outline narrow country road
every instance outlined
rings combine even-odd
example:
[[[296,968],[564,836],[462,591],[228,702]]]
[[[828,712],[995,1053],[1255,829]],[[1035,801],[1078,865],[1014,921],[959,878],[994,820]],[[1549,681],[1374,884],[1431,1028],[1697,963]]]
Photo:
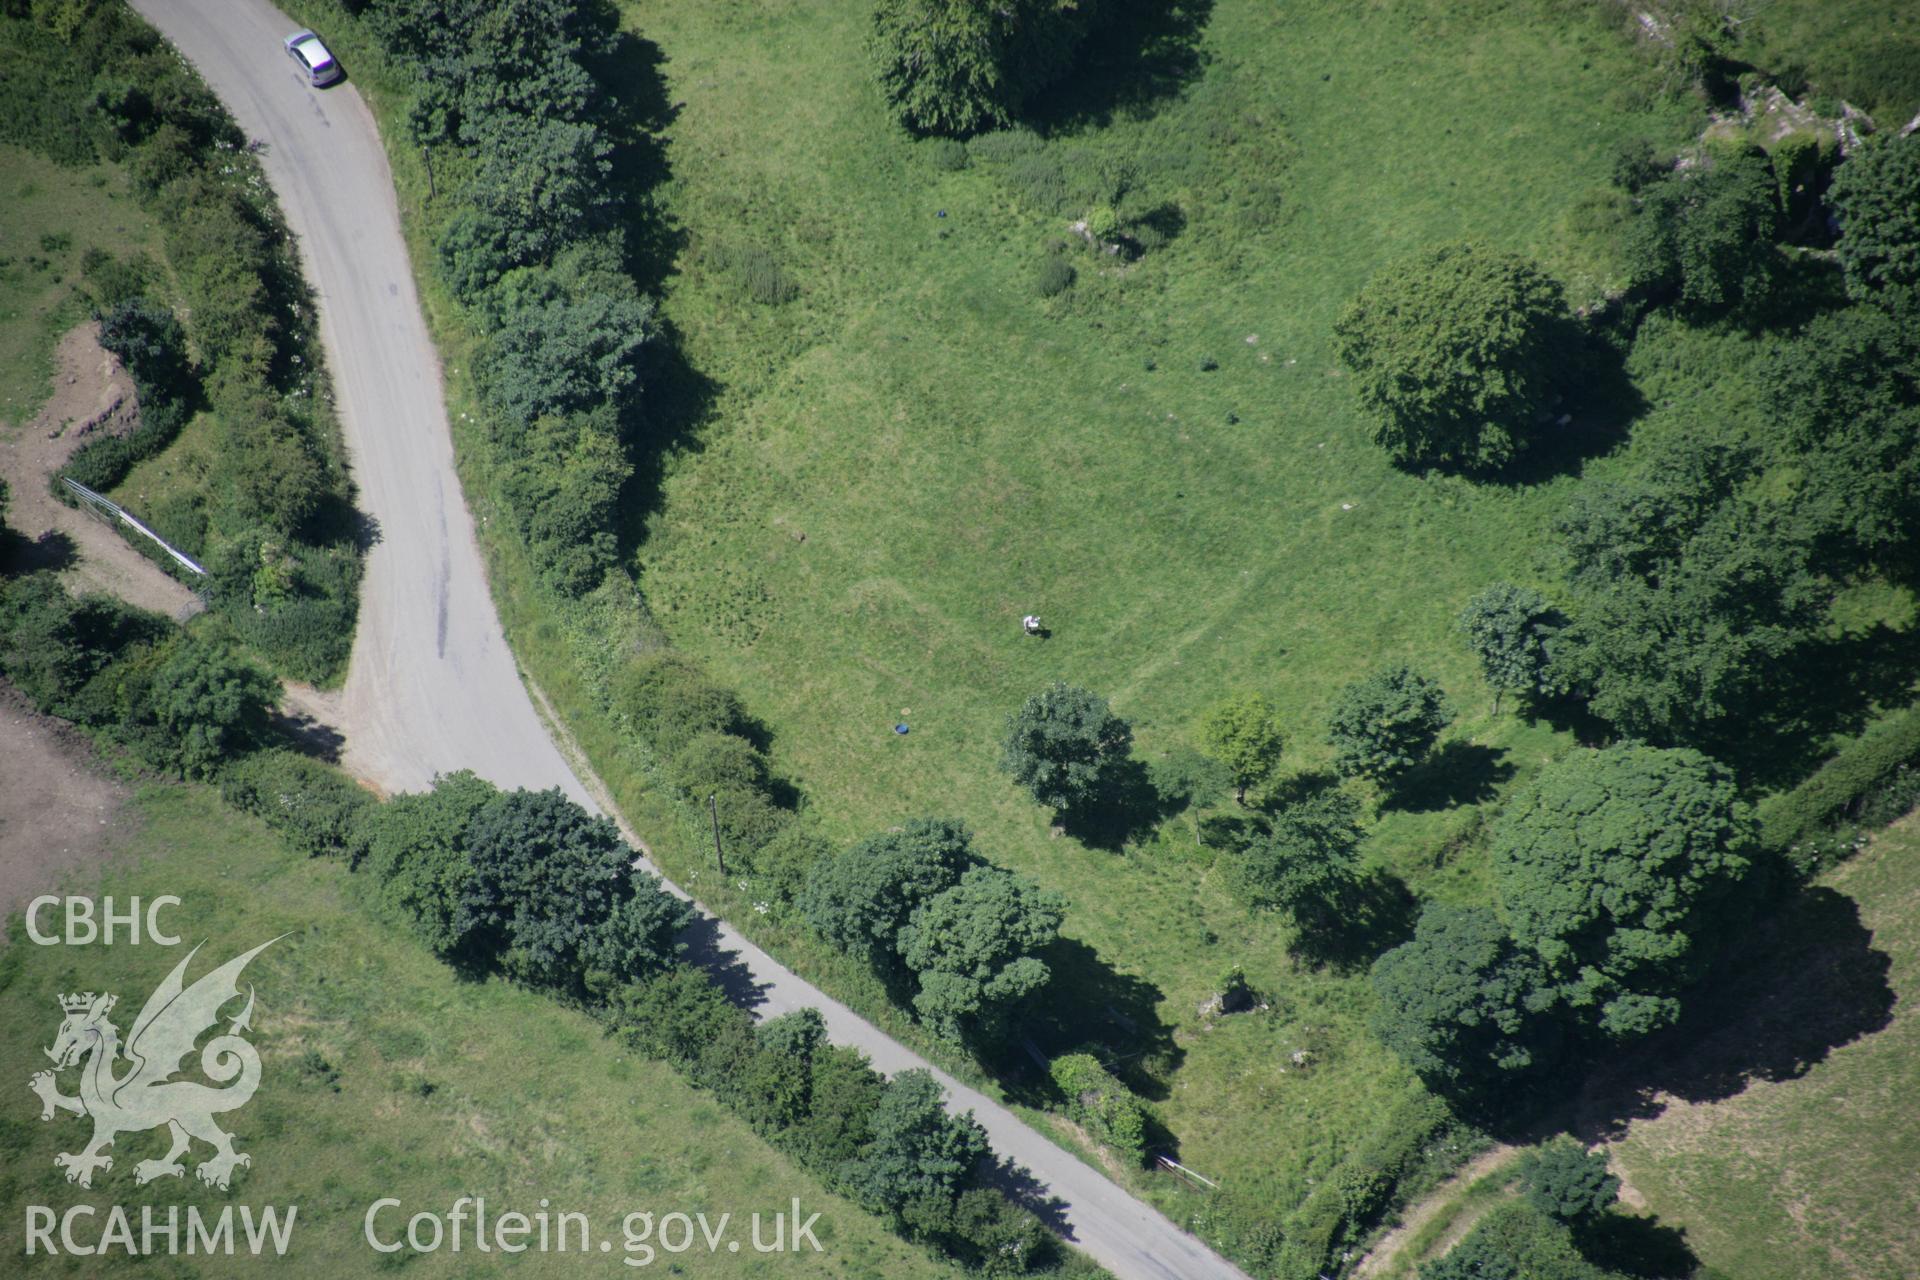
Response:
[[[489,595],[473,528],[456,476],[437,356],[421,312],[386,158],[371,114],[351,83],[311,90],[282,51],[281,39],[299,26],[263,0],[130,0],[191,61],[252,140],[263,144],[265,172],[300,243],[303,266],[320,303],[322,335],[362,507],[377,523],[380,535],[368,558],[359,625],[339,714],[349,769],[389,790],[423,789],[436,773],[467,767],[500,785],[562,789],[584,804],[599,809],[550,738],[517,671]],[[1027,1168],[1061,1209],[1074,1242],[1123,1280],[1245,1280],[1243,1274],[1158,1213],[1028,1127],[1000,1104],[936,1071],[955,1109],[974,1111],[1000,1154]],[[763,1018],[809,1006],[821,1009],[833,1040],[860,1048],[885,1073],[929,1065],[716,920],[714,950],[750,972]]]

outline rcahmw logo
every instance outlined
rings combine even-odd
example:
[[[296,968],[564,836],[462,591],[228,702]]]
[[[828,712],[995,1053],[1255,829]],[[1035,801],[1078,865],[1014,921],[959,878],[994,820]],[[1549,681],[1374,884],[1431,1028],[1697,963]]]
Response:
[[[198,947],[179,962],[148,998],[123,1041],[112,1015],[118,997],[90,992],[59,996],[63,1019],[53,1046],[44,1051],[54,1066],[33,1075],[28,1085],[41,1101],[43,1122],[63,1111],[92,1121],[92,1136],[80,1149],[53,1157],[71,1184],[91,1188],[96,1174],[114,1168],[107,1151],[119,1135],[164,1127],[171,1141],[164,1155],[134,1164],[133,1182],[144,1185],[162,1177],[182,1178],[196,1140],[214,1149],[195,1165],[196,1178],[211,1187],[228,1190],[235,1170],[253,1163],[214,1118],[246,1106],[262,1078],[259,1054],[247,1038],[256,1001],[251,985],[244,991],[244,1004],[198,1052],[199,1070],[212,1084],[178,1076],[205,1031],[218,1030],[223,1007],[242,998],[239,976],[275,938],[227,962],[189,985],[183,980]],[[232,1205],[212,1216],[191,1205],[182,1216],[142,1207],[138,1232],[125,1208],[76,1205],[59,1214],[48,1206],[27,1206],[26,1252],[90,1254],[120,1248],[129,1253],[184,1252],[285,1251],[298,1208],[239,1208],[240,1236],[234,1234]],[[60,1074],[78,1069],[74,1094],[61,1092]],[[100,1235],[90,1244],[79,1237],[97,1227]]]

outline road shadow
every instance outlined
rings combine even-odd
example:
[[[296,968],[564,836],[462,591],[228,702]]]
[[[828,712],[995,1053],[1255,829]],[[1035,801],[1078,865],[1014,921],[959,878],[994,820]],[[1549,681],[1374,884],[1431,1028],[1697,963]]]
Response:
[[[1008,1156],[996,1155],[992,1162],[983,1168],[978,1176],[982,1184],[999,1190],[1014,1204],[1030,1212],[1057,1236],[1070,1241],[1076,1238],[1066,1215],[1070,1206],[1025,1167],[1017,1164]]]
[[[52,529],[44,531],[36,538],[28,538],[10,529],[0,528],[0,571],[10,575],[20,575],[41,571],[61,571],[74,567],[79,559],[77,544],[71,536],[62,530]]]
[[[337,765],[346,740],[339,729],[318,719],[304,710],[283,706],[268,712],[268,723],[270,731],[289,746],[305,755]]]
[[[1661,1116],[1671,1102],[1708,1103],[1735,1097],[1756,1081],[1776,1082],[1800,1078],[1838,1048],[1888,1027],[1897,997],[1888,982],[1890,957],[1876,948],[1854,900],[1830,888],[1816,885],[1796,894],[1728,953],[1688,998],[1680,1023],[1590,1073],[1568,1126],[1587,1142],[1614,1141],[1624,1137],[1633,1121]]]
[[[697,913],[677,938],[683,948],[683,960],[702,969],[732,1004],[749,1012],[756,1010],[765,1000],[770,984],[758,981],[738,953],[726,944],[716,919],[704,913]]]

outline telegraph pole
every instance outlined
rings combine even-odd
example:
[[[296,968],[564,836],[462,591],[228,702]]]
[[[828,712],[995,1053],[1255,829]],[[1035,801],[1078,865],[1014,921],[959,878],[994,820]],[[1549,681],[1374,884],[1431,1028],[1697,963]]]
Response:
[[[719,827],[717,817],[717,793],[710,793],[709,800],[713,839],[717,865],[719,872],[722,877],[726,876],[726,871]]]

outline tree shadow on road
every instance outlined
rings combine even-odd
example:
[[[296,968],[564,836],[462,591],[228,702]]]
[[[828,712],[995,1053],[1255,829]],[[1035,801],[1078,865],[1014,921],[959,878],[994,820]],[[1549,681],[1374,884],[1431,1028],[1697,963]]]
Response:
[[[682,960],[703,970],[733,1005],[750,1012],[763,1003],[771,984],[758,980],[736,951],[727,944],[721,932],[719,922],[709,915],[702,913],[694,916],[677,939],[685,947]]]

